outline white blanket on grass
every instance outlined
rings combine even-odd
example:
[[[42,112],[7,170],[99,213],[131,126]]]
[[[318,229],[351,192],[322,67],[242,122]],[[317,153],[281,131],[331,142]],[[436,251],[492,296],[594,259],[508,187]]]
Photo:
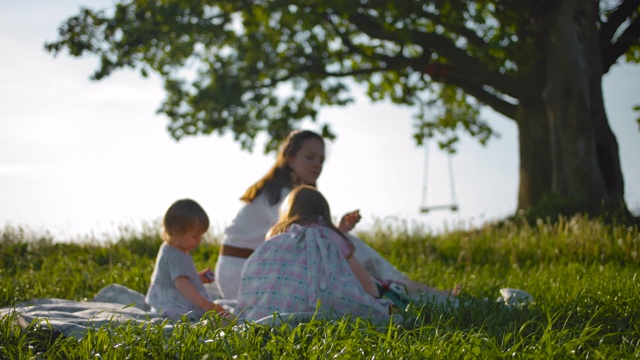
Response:
[[[111,284],[100,290],[92,300],[85,302],[54,298],[46,298],[27,301],[12,307],[0,308],[0,317],[15,315],[20,326],[24,328],[30,325],[38,324],[44,328],[50,327],[53,331],[58,331],[64,335],[82,338],[90,328],[97,328],[111,324],[118,325],[126,322],[143,323],[160,323],[166,320],[161,318],[144,303],[144,295],[124,286],[116,284]],[[165,325],[167,331],[172,330],[172,325],[168,321]]]
[[[46,298],[26,301],[15,306],[0,308],[0,318],[13,317],[24,330],[28,327],[37,325],[44,329],[50,329],[65,336],[80,339],[85,336],[90,329],[96,329],[106,326],[118,326],[125,323],[144,324],[161,324],[167,336],[173,329],[173,322],[161,317],[145,303],[143,294],[118,284],[112,284],[101,289],[91,301],[77,301],[55,298]],[[307,322],[314,318],[330,319],[326,316],[322,317],[312,313],[291,313],[272,316],[268,316],[253,323],[262,325],[273,326],[288,322],[292,324]],[[219,299],[215,301],[229,310],[235,305],[235,300]],[[213,288],[207,288],[210,297],[214,298],[218,295]],[[244,324],[240,320],[239,325]]]
[[[58,331],[65,336],[70,336],[80,339],[85,335],[89,329],[96,329],[106,325],[112,325],[116,326],[129,322],[137,324],[162,324],[164,330],[168,335],[173,329],[173,323],[159,316],[145,303],[143,294],[118,284],[111,284],[100,290],[91,301],[85,302],[54,298],[46,298],[27,301],[11,307],[0,308],[0,318],[7,316],[16,315],[16,319],[21,327],[38,324],[42,327]],[[268,316],[253,323],[258,324],[276,326],[285,322],[296,324],[307,322],[313,318],[318,318],[318,314],[308,313],[290,313],[272,316]],[[501,297],[497,300],[508,305],[517,300],[528,302],[533,302],[533,297],[525,291],[516,289],[501,289]],[[236,302],[229,300],[215,300],[230,311]],[[431,303],[440,303],[443,299],[430,299]],[[324,321],[339,318],[323,316]],[[454,308],[458,304],[454,303],[447,306]],[[401,321],[398,317],[394,316],[394,322]],[[215,293],[209,295],[216,297]]]

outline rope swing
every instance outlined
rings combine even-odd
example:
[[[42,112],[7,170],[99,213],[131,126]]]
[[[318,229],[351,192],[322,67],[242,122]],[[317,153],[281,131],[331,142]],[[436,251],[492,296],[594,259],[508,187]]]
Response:
[[[457,202],[454,184],[454,177],[452,163],[452,154],[448,152],[448,170],[450,186],[450,204],[427,205],[427,192],[428,176],[429,154],[429,147],[426,138],[424,142],[425,152],[423,175],[423,179],[422,200],[420,210],[419,208],[420,213],[425,214],[431,211],[438,210],[449,210],[453,212],[457,212],[459,208]]]

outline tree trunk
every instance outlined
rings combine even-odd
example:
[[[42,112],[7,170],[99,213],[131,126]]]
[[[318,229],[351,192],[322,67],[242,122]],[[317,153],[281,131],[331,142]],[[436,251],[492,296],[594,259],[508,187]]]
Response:
[[[585,30],[586,36],[589,40],[590,44],[585,55],[592,69],[597,76],[589,76],[589,86],[592,105],[592,117],[595,140],[596,154],[600,172],[603,178],[606,192],[609,200],[607,206],[610,210],[627,216],[631,216],[624,199],[624,178],[622,173],[617,140],[610,127],[604,104],[602,89],[602,82],[603,70],[600,44],[597,30],[595,26],[598,14],[597,5],[592,5],[589,19],[590,23]]]
[[[544,73],[544,68],[532,72],[539,75],[531,77],[526,81],[525,93],[520,99],[517,118],[519,137],[520,166],[519,175],[518,209],[528,211],[536,204],[540,202],[551,190],[551,181],[552,175],[549,130],[543,101],[541,95],[544,84],[544,78],[538,74]]]
[[[545,36],[546,85],[543,96],[549,129],[549,141],[551,148],[551,193],[573,203],[577,210],[587,211],[593,215],[612,210],[628,212],[624,200],[624,188],[616,139],[609,127],[603,103],[601,83],[602,71],[596,25],[596,19],[598,15],[597,2],[580,0],[564,0],[556,4],[557,11],[549,12],[551,24]]]

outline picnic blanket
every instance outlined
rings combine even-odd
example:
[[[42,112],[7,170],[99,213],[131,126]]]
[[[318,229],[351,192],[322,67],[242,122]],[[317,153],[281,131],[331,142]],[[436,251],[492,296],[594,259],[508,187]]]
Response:
[[[11,307],[0,308],[0,317],[12,314],[16,316],[19,325],[24,328],[37,321],[44,327],[48,327],[67,336],[82,338],[90,328],[97,328],[110,324],[119,324],[129,321],[137,323],[160,323],[166,320],[160,317],[145,303],[143,294],[118,284],[111,284],[100,290],[91,301],[77,301],[55,298],[46,298],[27,301]],[[166,331],[172,331],[172,325],[166,321]]]
[[[95,329],[108,325],[116,326],[128,322],[138,324],[162,324],[165,333],[170,334],[173,329],[173,322],[161,317],[145,303],[143,294],[118,284],[112,284],[101,289],[91,301],[77,301],[55,298],[46,298],[27,301],[10,307],[0,308],[0,319],[14,314],[18,323],[23,329],[37,322],[44,328],[48,328],[65,336],[70,336],[79,339],[85,336],[90,329]],[[324,314],[320,316],[314,313],[285,313],[268,316],[252,322],[256,324],[271,326],[278,326],[284,322],[295,325],[315,319],[328,320],[338,320],[341,316]],[[532,302],[534,298],[525,291],[517,289],[501,289],[501,297],[497,300],[508,305],[514,305]],[[232,311],[236,301],[220,299],[218,295],[213,288],[206,290],[211,291],[210,297],[214,298],[218,297],[215,302]],[[457,303],[444,302],[443,299],[430,299],[429,302],[452,309],[457,308]],[[402,322],[402,316],[394,315],[394,323]],[[240,319],[239,324],[244,322]]]
[[[97,329],[104,326],[117,326],[125,323],[144,324],[161,324],[164,332],[168,335],[173,331],[174,326],[172,321],[162,317],[145,303],[143,294],[118,284],[112,284],[101,289],[91,301],[78,301],[56,298],[45,298],[26,301],[10,307],[0,308],[0,318],[7,316],[14,316],[18,324],[24,329],[32,325],[38,324],[44,329],[48,329],[65,336],[80,339],[85,336],[90,329]],[[278,326],[285,322],[295,325],[315,319],[330,320],[336,320],[340,317],[325,314],[303,313],[284,313],[271,315],[255,321],[252,323],[268,326]],[[218,299],[215,302],[232,311],[237,301],[220,299],[215,287],[207,288],[210,298]],[[239,319],[238,324],[242,325],[249,322]]]

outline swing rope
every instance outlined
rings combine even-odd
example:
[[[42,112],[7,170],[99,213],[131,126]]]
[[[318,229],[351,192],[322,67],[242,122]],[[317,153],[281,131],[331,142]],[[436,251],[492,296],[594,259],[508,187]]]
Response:
[[[428,144],[425,138],[424,144],[425,148],[425,152],[423,174],[423,183],[421,205],[420,209],[420,213],[427,213],[432,210],[448,209],[455,212],[458,208],[455,190],[454,181],[453,169],[452,162],[452,157],[450,153],[448,155],[448,170],[450,183],[451,199],[451,204],[447,204],[431,206],[427,206],[427,197],[428,171],[429,159]]]
[[[449,177],[450,181],[451,199],[451,203],[450,210],[453,211],[457,211],[458,209],[456,194],[455,189],[454,176],[452,162],[452,156],[450,152],[447,157],[448,159]]]
[[[429,211],[426,209],[427,184],[428,178],[428,172],[429,156],[428,147],[429,145],[425,138],[423,142],[425,149],[424,153],[423,174],[423,179],[422,196],[421,201],[420,212],[425,213]]]

